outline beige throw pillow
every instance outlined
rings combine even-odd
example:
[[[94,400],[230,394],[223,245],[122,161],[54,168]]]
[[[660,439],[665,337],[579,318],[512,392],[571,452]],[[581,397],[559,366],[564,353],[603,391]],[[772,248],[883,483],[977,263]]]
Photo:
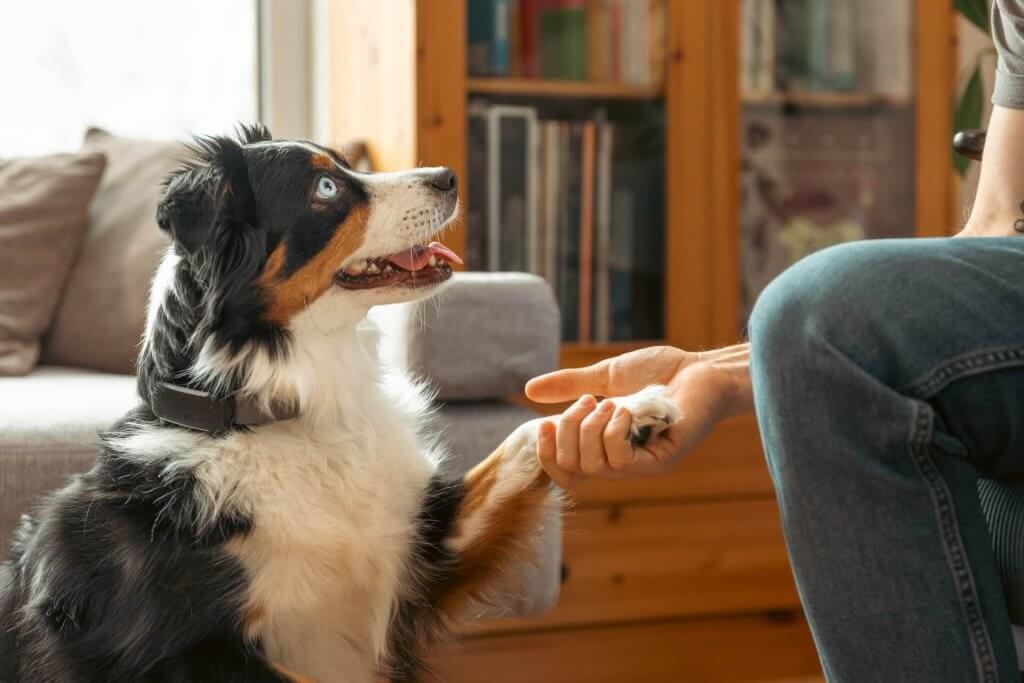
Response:
[[[67,288],[44,342],[42,362],[88,368],[117,373],[132,373],[144,325],[149,283],[169,240],[156,224],[155,215],[164,180],[180,163],[185,154],[183,146],[177,143],[123,138],[93,128],[86,136],[83,151],[102,152],[107,158],[107,169],[89,211],[89,227],[82,248],[69,276]]]
[[[0,160],[0,376],[25,375],[35,367],[40,351],[40,338],[50,322],[73,260],[81,245],[87,222],[87,209],[103,174],[105,160],[103,154],[92,152],[75,155],[66,154],[35,158]]]

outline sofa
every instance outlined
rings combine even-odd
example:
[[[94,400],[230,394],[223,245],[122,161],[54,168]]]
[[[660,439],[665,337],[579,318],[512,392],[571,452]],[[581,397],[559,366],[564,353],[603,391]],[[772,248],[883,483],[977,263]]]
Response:
[[[152,218],[162,178],[179,163],[184,150],[177,144],[120,138],[100,131],[89,131],[83,149],[105,156],[105,168],[89,207],[84,232],[39,347],[37,365],[24,375],[0,377],[0,545],[7,547],[19,518],[44,493],[62,485],[72,473],[87,469],[93,461],[100,432],[139,402],[132,369],[142,329],[149,281],[168,242]],[[554,369],[558,360],[559,315],[551,290],[541,278],[523,274],[457,273],[440,302],[431,301],[380,307],[370,314],[383,330],[382,352],[389,361],[430,382],[436,389],[436,429],[453,454],[448,466],[461,473],[490,453],[514,428],[535,415],[510,401],[530,377]],[[544,529],[535,561],[523,567],[521,579],[489,615],[527,616],[543,612],[557,600],[561,559],[560,520],[554,516]]]

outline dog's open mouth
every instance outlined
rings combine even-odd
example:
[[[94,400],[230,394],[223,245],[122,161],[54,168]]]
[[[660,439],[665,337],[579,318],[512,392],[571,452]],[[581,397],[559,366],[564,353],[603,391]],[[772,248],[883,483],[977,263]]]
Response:
[[[457,254],[439,242],[433,242],[428,245],[416,245],[400,252],[380,257],[355,262],[338,271],[334,279],[339,286],[346,289],[367,289],[398,285],[412,288],[429,286],[445,281],[452,276],[451,262],[460,264],[464,262]]]

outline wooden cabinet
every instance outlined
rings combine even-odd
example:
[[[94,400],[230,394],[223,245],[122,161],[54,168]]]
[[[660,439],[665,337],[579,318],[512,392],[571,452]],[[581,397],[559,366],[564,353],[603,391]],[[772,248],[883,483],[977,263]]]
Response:
[[[465,216],[445,241],[480,268],[506,268],[505,251],[527,254],[521,263],[549,277],[564,307],[579,306],[565,330],[562,365],[577,366],[656,341],[697,350],[740,340],[747,309],[762,284],[789,261],[825,244],[854,237],[948,235],[959,220],[949,145],[956,48],[952,2],[941,0],[574,0],[556,3],[510,0],[463,0],[334,0],[329,9],[332,60],[331,138],[336,144],[362,138],[380,171],[423,164],[451,166],[458,174]],[[799,680],[821,676],[788,569],[772,491],[752,417],[726,422],[671,475],[659,479],[582,484],[566,523],[563,602],[545,618],[487,623],[442,660],[443,680],[548,681]],[[602,208],[602,130],[626,131],[632,125],[649,125],[657,142],[645,146],[638,174],[656,172],[660,202],[649,223],[636,219],[631,231],[655,230],[656,260],[646,284],[629,284],[658,303],[654,336],[631,336],[614,325],[614,298],[640,305],[601,279],[616,266],[605,254],[618,226],[639,214],[617,211],[614,197]],[[520,149],[541,171],[524,179],[521,204],[491,205],[493,191],[514,193],[480,158],[501,147],[488,142],[497,109],[526,121]],[[555,219],[543,207],[567,195],[593,202],[592,212],[569,221],[575,280],[542,265],[552,256],[536,245],[550,244]],[[647,13],[646,80],[627,75],[622,39],[608,48],[609,14],[639,7]],[[573,79],[536,62],[559,52],[515,56],[526,45],[557,38],[559,30],[584,31],[586,62],[564,65]],[[554,183],[549,142],[573,135],[582,130],[582,169],[575,185]],[[479,52],[480,12],[506,11],[507,43],[491,62]],[[576,30],[547,24],[539,37],[525,34],[524,14],[540,8],[576,10]],[[510,231],[522,229],[522,240],[542,250],[535,259]],[[612,150],[610,182],[615,189],[618,158]],[[489,239],[501,239],[501,249],[480,247]]]

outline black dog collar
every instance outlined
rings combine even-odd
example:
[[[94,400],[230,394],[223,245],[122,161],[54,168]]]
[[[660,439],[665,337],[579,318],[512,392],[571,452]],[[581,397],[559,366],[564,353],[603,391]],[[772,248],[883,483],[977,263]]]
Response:
[[[259,425],[297,417],[298,411],[294,405],[275,406],[271,413],[264,411],[252,398],[231,396],[224,398],[217,398],[208,393],[168,383],[159,383],[152,397],[151,408],[156,416],[177,425],[214,434],[223,433],[236,426]]]

